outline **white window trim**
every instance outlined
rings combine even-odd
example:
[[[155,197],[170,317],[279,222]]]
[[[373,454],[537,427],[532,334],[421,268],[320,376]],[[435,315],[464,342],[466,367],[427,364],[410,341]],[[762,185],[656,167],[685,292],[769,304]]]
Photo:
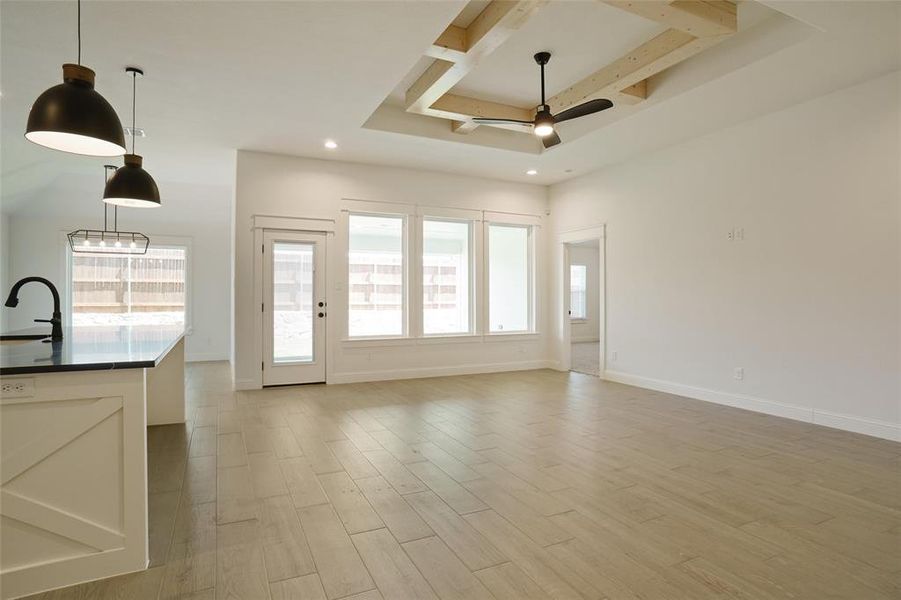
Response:
[[[184,328],[185,336],[193,335],[193,271],[192,267],[193,259],[193,238],[180,236],[164,236],[149,234],[150,240],[149,248],[185,248],[185,317]],[[64,287],[63,298],[63,314],[64,324],[71,326],[73,318],[72,281],[72,261],[73,253],[69,244],[67,232],[60,232]]]
[[[343,246],[345,282],[335,282],[338,298],[333,300],[336,308],[342,303],[344,316],[339,342],[345,349],[410,346],[445,343],[475,343],[531,340],[540,338],[540,302],[539,291],[541,260],[538,251],[542,222],[541,216],[535,215],[444,207],[435,207],[402,202],[385,202],[343,198],[340,207],[340,221],[336,230],[339,245]],[[404,217],[404,263],[405,333],[397,336],[349,336],[349,262],[346,257],[349,246],[349,214]],[[470,333],[423,335],[422,294],[422,218],[465,221],[471,221],[471,259],[473,264],[470,294]],[[489,332],[488,224],[529,227],[529,331]]]

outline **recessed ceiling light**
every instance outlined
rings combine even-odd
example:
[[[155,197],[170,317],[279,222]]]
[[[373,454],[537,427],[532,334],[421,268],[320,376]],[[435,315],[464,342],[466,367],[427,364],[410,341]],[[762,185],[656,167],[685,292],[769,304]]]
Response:
[[[324,142],[324,147],[328,149],[332,150],[337,148],[337,143],[333,140],[329,139]]]
[[[538,173],[536,169],[530,169],[526,171],[526,174],[532,176],[537,175],[537,173]]]

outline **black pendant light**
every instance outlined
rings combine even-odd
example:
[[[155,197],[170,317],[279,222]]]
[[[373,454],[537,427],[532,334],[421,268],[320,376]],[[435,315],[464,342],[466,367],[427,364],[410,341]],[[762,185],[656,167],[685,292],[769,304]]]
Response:
[[[32,106],[28,118],[25,137],[32,142],[50,148],[75,154],[97,156],[120,156],[126,151],[122,125],[114,109],[104,97],[94,90],[95,72],[81,64],[81,1],[77,1],[78,31],[78,64],[63,64],[63,83],[50,88],[40,95]]]
[[[136,75],[143,75],[143,71],[135,67],[127,67],[126,71],[133,76],[133,104],[132,139],[132,152],[124,156],[125,165],[119,168],[106,184],[103,197],[103,201],[107,203],[121,206],[150,208],[160,206],[161,202],[158,188],[153,178],[142,167],[142,157],[134,153],[135,138],[137,137],[137,129],[135,125],[136,103]]]

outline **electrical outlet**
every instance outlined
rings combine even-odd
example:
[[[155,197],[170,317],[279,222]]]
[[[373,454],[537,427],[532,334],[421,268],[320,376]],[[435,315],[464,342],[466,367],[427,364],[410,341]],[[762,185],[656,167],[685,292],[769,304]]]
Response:
[[[735,380],[743,380],[744,374],[744,372],[742,367],[738,367],[734,369],[733,376]]]
[[[618,358],[618,353],[615,351],[614,350],[611,354],[611,360],[615,362]]]
[[[20,379],[12,379],[3,381],[0,385],[0,396],[7,398],[17,398],[32,397],[34,394],[34,380],[31,378],[22,378]]]

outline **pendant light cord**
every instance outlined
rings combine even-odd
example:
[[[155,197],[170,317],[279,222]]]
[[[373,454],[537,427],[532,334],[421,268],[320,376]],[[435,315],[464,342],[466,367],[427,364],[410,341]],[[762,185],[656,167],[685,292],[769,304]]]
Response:
[[[81,0],[77,0],[77,43],[78,47],[77,60],[78,64],[81,65]]]
[[[133,79],[133,112],[132,135],[132,154],[136,153],[135,152],[135,143],[137,135],[136,130],[136,79],[137,73],[132,71]]]

